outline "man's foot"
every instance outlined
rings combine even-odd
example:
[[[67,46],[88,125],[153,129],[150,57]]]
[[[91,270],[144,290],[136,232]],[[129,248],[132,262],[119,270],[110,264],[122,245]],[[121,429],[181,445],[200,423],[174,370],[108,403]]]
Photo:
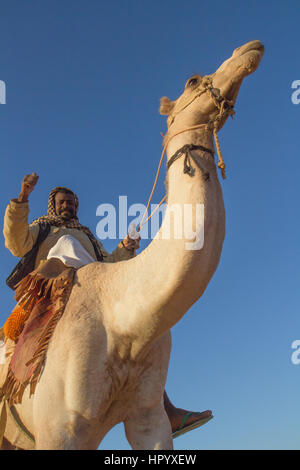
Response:
[[[201,412],[193,412],[178,408],[174,406],[168,397],[166,391],[164,391],[164,406],[169,419],[171,425],[172,433],[173,438],[177,437],[182,434],[198,427],[204,424],[213,418],[212,411],[208,410]]]
[[[177,437],[182,434],[189,431],[197,428],[204,424],[213,418],[212,411],[208,410],[201,412],[190,412],[186,410],[180,409],[175,408],[172,413],[172,416],[169,417],[171,424],[172,430],[172,434],[173,438]]]

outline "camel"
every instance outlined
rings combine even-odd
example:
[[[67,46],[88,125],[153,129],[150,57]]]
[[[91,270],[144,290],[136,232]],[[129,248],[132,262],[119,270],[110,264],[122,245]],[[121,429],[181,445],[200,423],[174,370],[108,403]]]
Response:
[[[127,439],[132,449],[173,449],[171,429],[163,404],[163,396],[171,348],[170,330],[203,294],[219,263],[225,232],[225,213],[221,187],[213,155],[213,127],[206,124],[214,123],[219,111],[211,93],[201,87],[205,81],[214,85],[214,96],[220,96],[228,109],[229,103],[235,102],[243,79],[257,69],[264,52],[262,44],[256,40],[235,49],[232,55],[209,77],[194,76],[189,79],[181,96],[174,102],[165,97],[161,101],[161,114],[168,115],[168,129],[165,138],[167,160],[170,164],[167,173],[167,207],[190,205],[192,209],[193,232],[198,234],[204,229],[204,243],[200,249],[187,249],[188,239],[184,233],[181,238],[176,235],[175,214],[165,217],[156,236],[143,252],[133,259],[116,263],[91,263],[76,271],[74,285],[63,316],[57,325],[50,342],[44,367],[34,394],[30,399],[26,388],[22,403],[14,406],[22,422],[34,437],[35,444],[20,436],[20,447],[27,449],[77,450],[97,449],[107,432],[117,424],[123,422]],[[196,146],[189,148],[194,175],[184,173],[184,160],[177,151],[190,144]],[[4,442],[12,441],[20,431],[8,415]],[[204,204],[204,219],[199,225],[196,221],[196,204]],[[223,126],[229,113],[224,112],[218,122],[218,130]],[[168,238],[161,235],[168,228]],[[177,153],[178,158],[172,158]]]

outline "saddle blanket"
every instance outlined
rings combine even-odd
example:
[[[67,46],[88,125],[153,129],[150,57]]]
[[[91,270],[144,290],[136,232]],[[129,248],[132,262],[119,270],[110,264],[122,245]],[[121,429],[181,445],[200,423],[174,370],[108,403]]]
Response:
[[[38,379],[44,363],[49,343],[56,325],[63,314],[65,307],[72,289],[75,269],[65,266],[60,260],[54,259],[45,263],[42,267],[38,268],[23,279],[16,287],[16,299],[25,311],[28,307],[30,310],[28,318],[17,341],[9,366],[5,382],[0,389],[0,402],[3,397],[8,401],[9,405],[21,403],[25,387],[30,384],[30,396],[34,393]]]

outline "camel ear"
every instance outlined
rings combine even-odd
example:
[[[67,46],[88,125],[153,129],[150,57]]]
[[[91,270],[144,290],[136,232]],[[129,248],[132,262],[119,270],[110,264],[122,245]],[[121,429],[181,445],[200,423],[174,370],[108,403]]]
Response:
[[[175,105],[175,102],[171,101],[170,99],[166,97],[162,97],[160,101],[160,114],[165,115],[169,115],[173,109]]]

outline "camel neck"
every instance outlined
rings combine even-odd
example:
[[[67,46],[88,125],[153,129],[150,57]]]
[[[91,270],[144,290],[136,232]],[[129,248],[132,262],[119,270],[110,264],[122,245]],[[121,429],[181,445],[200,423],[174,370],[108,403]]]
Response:
[[[212,131],[204,129],[193,130],[187,131],[177,135],[173,135],[177,132],[169,133],[165,137],[165,142],[169,141],[166,151],[167,157],[168,162],[172,156],[179,149],[183,146],[188,144],[205,147],[207,149],[211,152],[214,152],[213,138]]]
[[[196,150],[192,152],[194,157],[193,166],[195,171],[192,177],[184,173],[183,159],[178,159],[171,166],[167,174],[168,200],[163,222],[155,237],[145,250],[128,263],[124,263],[124,272],[131,280],[128,286],[128,298],[135,298],[137,291],[142,302],[137,303],[137,311],[131,313],[135,319],[129,324],[140,325],[143,332],[143,345],[139,342],[138,349],[150,341],[169,330],[184,314],[197,299],[201,296],[216,268],[218,263],[224,236],[224,209],[222,196],[214,161],[211,155],[206,152]],[[168,160],[180,148],[184,145],[192,143],[205,146],[212,145],[212,140],[208,138],[202,138],[197,135],[191,135],[187,132],[185,136],[181,135],[173,139],[167,150]],[[129,311],[132,307],[125,308],[126,300],[124,296],[123,303],[124,311]]]

